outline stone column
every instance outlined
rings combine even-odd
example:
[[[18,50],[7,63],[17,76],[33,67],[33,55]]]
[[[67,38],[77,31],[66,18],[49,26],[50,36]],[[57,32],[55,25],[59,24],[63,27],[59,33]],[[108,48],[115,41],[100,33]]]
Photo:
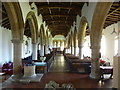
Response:
[[[45,48],[45,54],[48,54],[48,45],[46,43]]]
[[[116,89],[120,90],[120,56],[114,56],[113,65],[113,88],[118,88]]]
[[[70,48],[71,48],[71,55],[73,53],[73,49],[72,44]]]
[[[18,78],[22,76],[22,46],[23,40],[13,40],[15,39],[12,40],[13,46],[13,50],[14,48],[13,55],[14,53],[13,58],[13,79],[14,79]]]
[[[58,46],[58,41],[56,41],[56,49]]]
[[[90,77],[96,79],[100,79],[100,63],[99,62],[100,54],[99,50],[100,52],[100,46],[93,46],[91,47],[92,51],[92,57],[91,66],[91,70]]]
[[[41,44],[40,56],[44,56],[44,46],[45,45]]]
[[[76,57],[76,34],[74,34],[74,54]]]
[[[60,47],[62,47],[62,41],[60,41]]]
[[[53,45],[55,48],[55,41],[53,41]]]
[[[66,48],[66,41],[64,41],[64,48]]]
[[[114,55],[113,66],[113,88],[118,88],[116,89],[120,90],[120,22],[118,22],[118,34],[119,32],[118,38],[119,36],[118,41],[118,53],[115,57]]]
[[[32,60],[37,60],[37,46],[38,44],[37,43],[33,43],[32,46],[32,52],[33,50],[32,56]]]
[[[118,56],[120,56],[120,22],[118,22]]]
[[[82,57],[82,50],[83,46],[79,46],[79,56],[80,60]]]

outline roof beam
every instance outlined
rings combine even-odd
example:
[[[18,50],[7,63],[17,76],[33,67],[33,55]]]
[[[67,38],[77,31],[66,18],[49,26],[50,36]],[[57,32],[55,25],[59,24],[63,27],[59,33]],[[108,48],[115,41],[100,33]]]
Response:
[[[61,15],[57,14],[59,15],[45,15],[42,17],[52,17],[50,16],[55,17],[75,17],[77,15]]]
[[[78,9],[76,10],[81,9],[82,5],[80,6],[75,5],[77,6],[66,6],[60,5],[56,4],[58,5],[54,5],[48,4],[50,5],[40,5],[42,6],[38,5],[39,10],[40,9],[49,9],[47,8],[52,9],[59,9],[57,8],[64,9],[69,9],[67,10],[72,9]]]
[[[115,12],[120,9],[120,7],[117,8],[111,12],[107,14],[109,15],[106,16],[109,16]]]
[[[63,26],[67,25],[70,26],[74,23],[72,22],[66,22],[68,21],[64,22],[58,22],[60,21],[56,22],[52,21],[53,22],[48,22],[45,24],[50,25],[54,23],[54,25],[65,25]]]
[[[67,20],[63,19],[65,20],[59,19],[57,20],[46,20],[46,22],[72,22],[73,24],[73,20]]]
[[[9,20],[4,20],[6,21],[2,21],[0,24],[5,25],[3,24],[9,23]]]
[[[7,23],[3,25],[1,25],[5,27],[11,24],[9,23]]]
[[[1,8],[0,7],[0,12],[5,13],[3,14],[8,14]]]
[[[62,18],[56,19],[54,17],[54,21],[61,21],[66,21],[66,18]],[[69,18],[71,19],[67,19],[67,21],[74,21],[76,19],[73,18]],[[44,21],[53,21],[52,19],[47,19]],[[45,19],[45,18],[44,17],[44,19]]]
[[[1,22],[3,22],[7,20],[9,21],[9,18],[7,17],[5,18],[0,21]]]
[[[47,26],[50,28],[51,27],[66,27],[70,28],[71,26],[67,24],[53,24],[55,25],[52,24]]]

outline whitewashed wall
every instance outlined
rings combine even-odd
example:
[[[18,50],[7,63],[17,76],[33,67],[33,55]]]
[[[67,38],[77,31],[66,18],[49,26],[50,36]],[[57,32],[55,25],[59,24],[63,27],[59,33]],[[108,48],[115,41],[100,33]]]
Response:
[[[22,49],[23,54],[22,52],[22,58],[25,58],[32,55],[32,39],[31,38],[27,38],[24,34],[23,40]],[[28,52],[26,49],[27,45],[26,47],[26,39],[28,42]]]
[[[6,62],[13,61],[13,45],[11,41],[12,40],[11,31],[11,30],[6,29],[0,26],[0,64],[2,64]]]
[[[111,64],[112,66],[113,64],[113,55],[114,57],[117,53],[115,52],[118,52],[118,45],[115,46],[115,40],[119,41],[117,40],[119,39],[116,39],[117,34],[113,33],[114,34],[110,34],[112,33],[114,28],[115,28],[115,31],[118,32],[118,22],[117,24],[113,24],[109,26],[103,30],[103,34],[105,37],[105,42],[100,42],[103,43],[104,43],[105,46],[104,51],[105,52],[101,52],[102,56],[102,57],[105,61],[109,61]],[[102,47],[102,46],[101,45],[101,47]],[[103,53],[105,54],[102,54]]]
[[[0,26],[0,66],[2,63],[2,28]]]
[[[13,61],[13,45],[11,41],[12,40],[12,36],[10,35],[12,35],[11,30],[9,30],[0,26],[0,65],[1,65],[6,62]],[[22,58],[25,58],[31,55],[32,55],[32,41],[30,37],[29,39],[24,35],[23,39],[22,50]],[[28,53],[26,53],[26,52],[25,45],[26,47],[25,43],[27,39],[28,43]]]

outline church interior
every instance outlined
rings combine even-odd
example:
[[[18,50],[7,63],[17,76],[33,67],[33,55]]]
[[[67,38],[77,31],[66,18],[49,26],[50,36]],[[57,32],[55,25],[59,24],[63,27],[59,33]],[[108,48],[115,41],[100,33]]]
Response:
[[[14,1],[5,1],[1,0],[0,3],[0,89],[4,90],[11,89],[39,89],[51,89],[55,90],[59,88],[70,90],[78,89],[82,88],[93,89],[100,88],[101,90],[107,88],[120,89],[120,0],[106,0],[106,2],[100,0],[90,1],[86,1],[61,0],[57,1],[47,0],[39,0],[35,1],[29,0],[22,1],[18,0]]]

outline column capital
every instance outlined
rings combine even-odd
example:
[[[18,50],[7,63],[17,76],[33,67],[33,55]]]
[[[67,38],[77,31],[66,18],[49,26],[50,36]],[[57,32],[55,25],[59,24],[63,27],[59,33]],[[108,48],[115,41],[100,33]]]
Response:
[[[13,43],[23,43],[23,40],[14,39],[10,41]]]

